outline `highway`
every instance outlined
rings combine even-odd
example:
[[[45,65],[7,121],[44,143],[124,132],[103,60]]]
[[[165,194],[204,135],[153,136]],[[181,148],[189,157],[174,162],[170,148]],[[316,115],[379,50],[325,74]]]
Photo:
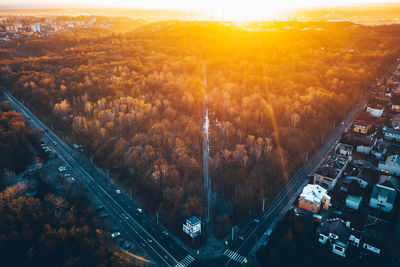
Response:
[[[92,196],[101,204],[118,227],[122,237],[126,240],[133,242],[136,246],[140,246],[150,256],[156,266],[177,266],[181,267],[186,266],[193,262],[194,258],[190,255],[179,245],[175,242],[173,238],[165,238],[161,236],[162,229],[145,213],[141,214],[137,212],[138,205],[131,200],[128,194],[120,188],[109,178],[97,168],[92,165],[88,159],[75,151],[66,144],[34,115],[20,102],[10,94],[6,88],[3,88],[4,96],[15,110],[24,114],[29,124],[42,130],[45,139],[50,141],[49,145],[53,151],[57,152],[59,158],[65,162],[65,166],[72,171],[74,176],[82,181]],[[121,190],[121,195],[116,192],[117,188]]]

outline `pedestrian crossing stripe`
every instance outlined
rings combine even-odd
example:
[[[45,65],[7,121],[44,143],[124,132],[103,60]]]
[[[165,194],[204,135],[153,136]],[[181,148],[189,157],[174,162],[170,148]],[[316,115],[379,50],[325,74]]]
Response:
[[[247,261],[247,259],[243,256],[229,249],[228,249],[226,250],[225,250],[223,254],[229,258],[240,263],[240,264],[248,262]]]
[[[194,259],[191,255],[187,255],[186,257],[175,265],[175,267],[184,267],[189,266],[194,260],[195,262],[195,257]]]

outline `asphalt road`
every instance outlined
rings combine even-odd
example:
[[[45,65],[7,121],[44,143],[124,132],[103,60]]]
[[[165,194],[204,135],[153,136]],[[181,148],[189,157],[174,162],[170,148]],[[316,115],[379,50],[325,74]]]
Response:
[[[138,205],[130,199],[129,195],[120,188],[109,178],[97,169],[93,167],[89,160],[69,147],[55,134],[35,116],[21,103],[10,94],[7,89],[3,88],[5,97],[10,102],[11,106],[19,112],[24,114],[28,123],[44,131],[44,138],[50,141],[49,145],[65,163],[67,168],[73,172],[77,179],[81,179],[87,188],[89,193],[101,204],[118,227],[122,238],[132,242],[137,246],[142,247],[148,254],[155,265],[160,266],[186,266],[193,261],[192,257],[179,245],[171,238],[165,238],[161,236],[162,229],[154,222],[152,218],[145,213],[141,214],[137,212]],[[117,194],[116,189],[121,189],[122,194]]]

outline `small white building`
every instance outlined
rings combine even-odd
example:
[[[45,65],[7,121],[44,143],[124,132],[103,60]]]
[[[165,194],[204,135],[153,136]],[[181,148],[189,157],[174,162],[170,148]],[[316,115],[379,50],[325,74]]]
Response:
[[[346,144],[342,143],[338,143],[335,149],[335,153],[339,155],[345,156],[346,157],[350,160],[352,160],[352,158],[353,146]]]
[[[190,237],[194,238],[201,234],[201,221],[198,217],[194,216],[190,217],[191,218],[186,219],[186,224],[183,224],[183,231],[189,235]]]
[[[367,107],[367,112],[370,113],[371,116],[374,117],[378,118],[382,116],[383,114],[384,107],[382,105],[378,104],[369,104]]]

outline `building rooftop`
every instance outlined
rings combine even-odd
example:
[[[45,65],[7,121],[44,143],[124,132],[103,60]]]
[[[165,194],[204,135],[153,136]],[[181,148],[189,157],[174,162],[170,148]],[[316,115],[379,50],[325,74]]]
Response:
[[[201,222],[201,221],[197,216],[193,216],[191,217],[187,219],[186,218],[186,222],[192,225],[195,225]]]
[[[327,194],[327,190],[320,186],[321,185],[313,184],[309,184],[304,187],[299,199],[304,199],[313,202],[318,206],[321,202],[324,197],[329,200],[330,198],[331,197]]]
[[[371,137],[356,135],[352,134],[354,135],[351,135],[351,139],[357,143],[357,144],[367,146],[373,146],[376,142],[377,138],[375,137]]]
[[[383,110],[383,105],[374,103],[370,103],[372,104],[368,104],[368,108],[376,109]]]
[[[394,176],[386,175],[381,175],[380,179],[378,183],[379,184],[386,187],[392,188],[398,191],[400,191],[400,186],[399,181],[398,179],[393,177]]]
[[[360,204],[362,200],[362,197],[361,196],[349,195],[346,197],[346,201],[347,200]]]
[[[330,178],[335,179],[339,173],[346,165],[348,161],[347,157],[340,155],[334,154],[330,154],[326,160],[321,165],[316,171],[316,174],[322,175],[322,176]]]
[[[349,240],[351,233],[352,235],[352,230],[346,224],[343,220],[338,218],[333,218],[335,219],[329,219],[321,223],[317,230],[317,233],[322,234],[328,237],[330,233],[334,234],[339,237],[335,240],[341,241],[339,242],[346,244]]]

